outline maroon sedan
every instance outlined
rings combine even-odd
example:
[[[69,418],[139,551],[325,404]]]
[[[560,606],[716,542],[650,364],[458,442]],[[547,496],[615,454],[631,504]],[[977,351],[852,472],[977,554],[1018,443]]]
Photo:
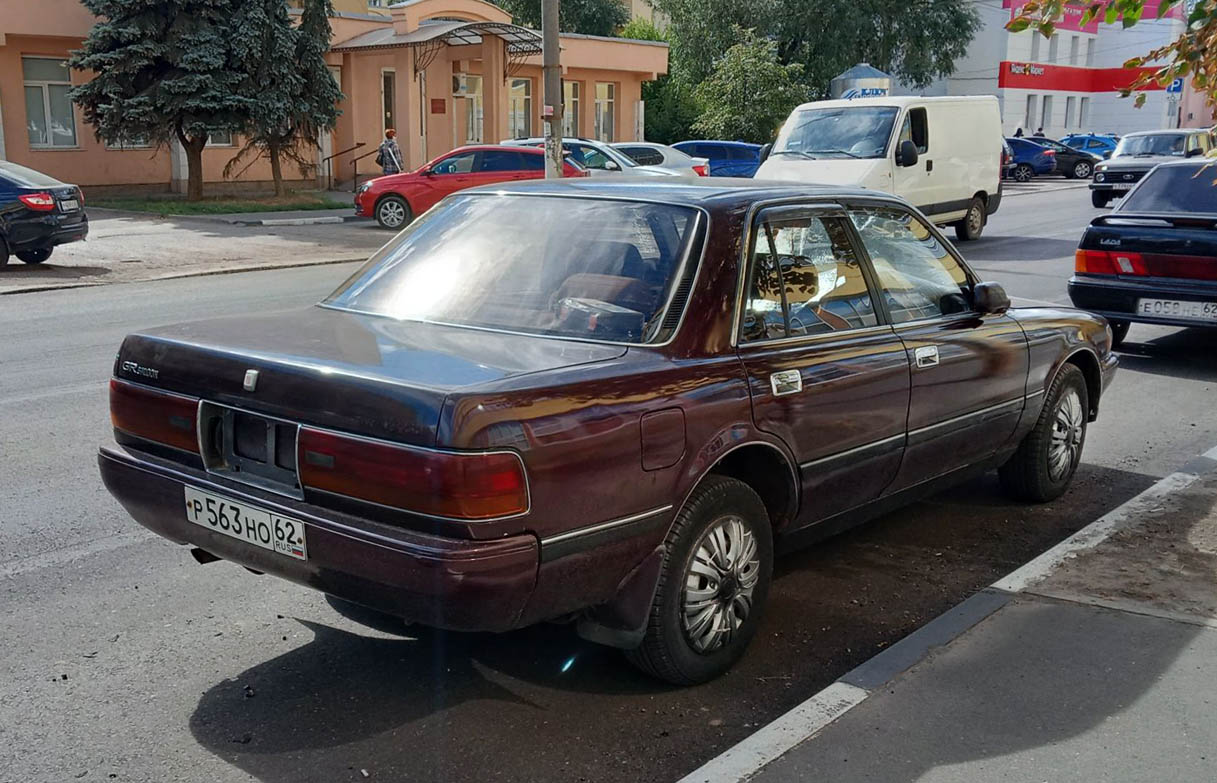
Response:
[[[1087,428],[1117,365],[1103,319],[1069,309],[1012,309],[999,285],[981,282],[937,229],[903,201],[869,191],[704,179],[669,183],[591,180],[530,183],[453,195],[396,238],[320,305],[299,311],[163,327],[127,336],[116,360],[110,400],[117,447],[102,448],[99,461],[106,485],[138,522],[172,541],[192,545],[201,562],[220,558],[424,624],[458,630],[504,631],[547,620],[571,619],[585,638],[624,648],[640,667],[673,683],[704,682],[732,666],[757,630],[779,547],[811,542],[983,470],[998,467],[1004,488],[1017,499],[1047,502],[1064,492],[1079,463]]]

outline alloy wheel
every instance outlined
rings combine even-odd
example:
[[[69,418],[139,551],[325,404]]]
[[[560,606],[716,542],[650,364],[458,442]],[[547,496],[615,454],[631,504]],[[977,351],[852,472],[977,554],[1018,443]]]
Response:
[[[1026,164],[1021,164],[1014,170],[1014,176],[1015,180],[1021,183],[1026,183],[1031,181],[1034,175],[1034,173],[1030,166]]]
[[[399,228],[405,221],[406,216],[404,206],[399,202],[395,200],[386,200],[379,205],[378,210],[378,217],[381,223],[389,228]]]
[[[1060,481],[1075,467],[1080,456],[1084,431],[1085,418],[1080,397],[1076,391],[1071,390],[1061,399],[1056,412],[1048,452],[1048,467],[1051,478],[1055,481]]]
[[[1080,179],[1085,179],[1090,177],[1091,173],[1091,163],[1084,161],[1079,161],[1074,168],[1074,175]]]
[[[685,586],[682,598],[682,626],[690,644],[697,653],[707,654],[726,646],[741,629],[753,609],[753,594],[760,577],[760,558],[756,537],[742,518],[732,515],[721,519],[707,529],[695,546],[692,558],[685,575]]]

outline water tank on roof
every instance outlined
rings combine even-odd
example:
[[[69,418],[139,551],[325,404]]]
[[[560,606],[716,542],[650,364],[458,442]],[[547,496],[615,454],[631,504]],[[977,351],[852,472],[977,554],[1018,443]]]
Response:
[[[891,85],[891,77],[866,63],[860,63],[831,80],[830,85],[830,93],[832,98],[850,99],[864,97],[886,96],[890,93]]]

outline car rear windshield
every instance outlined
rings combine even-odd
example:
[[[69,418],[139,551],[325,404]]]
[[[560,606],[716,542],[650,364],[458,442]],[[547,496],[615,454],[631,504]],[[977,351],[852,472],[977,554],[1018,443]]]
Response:
[[[1161,134],[1159,135],[1129,136],[1121,139],[1117,146],[1114,155],[1119,156],[1148,155],[1159,155],[1184,156],[1186,136],[1179,134]]]
[[[602,199],[500,194],[465,194],[441,203],[383,248],[324,302],[329,306],[395,318],[536,334],[630,343],[655,342],[672,329],[682,303],[672,301],[679,280],[688,280],[692,269],[680,269],[693,241],[698,212],[687,207]]]
[[[772,154],[790,153],[800,155],[834,157],[879,158],[884,157],[897,111],[894,107],[813,108],[800,111],[786,122],[773,147]]]
[[[59,187],[66,184],[54,178],[29,168],[6,161],[0,160],[0,175],[22,187],[38,188],[43,187]]]
[[[1154,169],[1144,178],[1137,188],[1126,197],[1119,207],[1119,211],[1138,212],[1193,212],[1217,214],[1217,163],[1193,166],[1189,165],[1163,165]]]

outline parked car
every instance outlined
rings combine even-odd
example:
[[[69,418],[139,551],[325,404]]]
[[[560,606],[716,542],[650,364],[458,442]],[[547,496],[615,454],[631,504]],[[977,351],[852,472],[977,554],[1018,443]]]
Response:
[[[810,102],[794,108],[757,172],[757,178],[856,186],[891,193],[906,198],[938,225],[953,225],[960,240],[979,239],[989,217],[1001,204],[1000,157],[993,154],[1002,138],[998,103],[994,96],[964,97],[889,97]]]
[[[1055,153],[1055,171],[1068,179],[1089,179],[1092,175],[1094,167],[1104,159],[1099,155],[1073,148],[1066,144],[1049,138],[1035,138],[1031,140]]]
[[[675,149],[693,157],[704,158],[709,161],[709,175],[720,177],[754,177],[760,162],[761,145],[736,141],[693,140],[679,142],[672,145]]]
[[[639,165],[630,157],[606,143],[589,139],[577,138],[568,139],[564,138],[563,145],[566,155],[588,171],[593,176],[627,173],[631,175],[646,176],[676,176],[680,174],[661,166]],[[503,140],[503,144],[509,146],[540,147],[544,146],[544,137]]]
[[[694,158],[670,146],[651,142],[622,142],[611,145],[628,156],[637,164],[643,166],[657,166],[685,176],[709,176],[709,161],[705,158]]]
[[[1098,155],[1104,159],[1111,157],[1121,137],[1112,134],[1078,133],[1066,135],[1060,139],[1061,143],[1082,151]]]
[[[382,228],[398,231],[448,194],[480,185],[544,178],[544,152],[538,149],[480,145],[460,147],[440,156],[414,171],[377,177],[359,186],[355,196],[355,215],[374,218]],[[564,162],[564,176],[569,177],[585,177],[589,172],[569,159]]]
[[[7,264],[12,254],[27,264],[37,264],[48,260],[56,246],[86,239],[89,228],[82,191],[77,186],[64,183],[38,171],[0,159],[0,269]]]
[[[697,178],[642,183],[591,179],[519,183],[460,192],[426,213],[316,307],[148,329],[125,337],[116,358],[109,399],[116,445],[102,447],[98,461],[105,485],[139,523],[172,541],[192,545],[200,563],[220,558],[425,625],[468,631],[504,631],[547,620],[570,619],[585,638],[624,648],[639,667],[674,684],[706,681],[727,670],[744,652],[764,610],[777,547],[811,542],[986,468],[997,466],[1006,492],[1028,501],[1048,501],[1064,493],[1080,460],[1087,428],[1117,367],[1103,319],[1077,310],[1012,308],[1000,285],[981,281],[944,237],[902,200],[872,191],[800,184],[759,186]]]
[[[1090,186],[1093,206],[1101,208],[1107,206],[1109,202],[1131,190],[1140,179],[1158,164],[1183,158],[1205,155],[1211,148],[1210,134],[1204,129],[1182,129],[1139,132],[1123,136],[1110,160],[1095,165],[1095,174]]]
[[[1035,141],[1024,138],[1009,137],[1005,140],[1010,146],[1014,154],[1015,165],[1011,176],[1015,181],[1024,183],[1029,182],[1036,176],[1051,174],[1056,170],[1057,164],[1055,151]]]
[[[1116,346],[1125,338],[1132,322],[1185,326],[1217,327],[1217,170],[1212,161],[1184,160],[1159,164],[1143,177],[1111,213],[1094,219],[1084,233],[1076,253],[1076,272],[1069,282],[1069,295],[1076,306],[1104,315],[1110,322]]]

